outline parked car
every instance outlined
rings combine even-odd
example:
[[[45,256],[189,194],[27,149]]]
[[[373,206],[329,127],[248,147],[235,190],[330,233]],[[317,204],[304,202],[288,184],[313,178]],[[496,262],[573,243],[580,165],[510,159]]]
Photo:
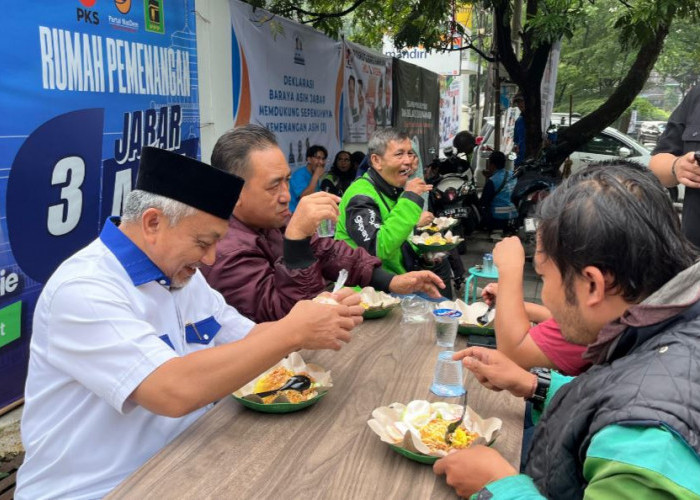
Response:
[[[648,144],[655,145],[658,139],[665,129],[666,125],[666,122],[660,121],[644,121],[640,123],[639,133],[638,137],[640,142],[645,145]]]
[[[631,137],[611,127],[607,127],[587,143],[580,147],[569,156],[572,161],[572,174],[590,163],[621,158],[627,159],[648,167],[651,157],[650,151]],[[474,153],[475,174],[477,185],[482,188],[486,180],[483,174],[490,154],[493,150],[493,134],[495,122],[492,117],[488,117],[480,133],[481,141]],[[669,190],[674,201],[682,201],[684,197],[685,186],[681,185]],[[562,114],[552,114],[552,122],[561,125],[568,125],[568,123],[562,123]],[[513,166],[509,160],[506,168],[512,170]],[[576,122],[580,115],[575,115],[572,122]],[[568,121],[568,115],[563,115],[566,121]],[[653,122],[660,123],[665,127],[665,122]]]
[[[584,168],[589,163],[610,160],[618,158],[624,158],[635,162],[647,167],[651,158],[650,152],[643,146],[629,136],[611,127],[607,127],[587,143],[580,147],[569,156],[572,161],[572,173]]]

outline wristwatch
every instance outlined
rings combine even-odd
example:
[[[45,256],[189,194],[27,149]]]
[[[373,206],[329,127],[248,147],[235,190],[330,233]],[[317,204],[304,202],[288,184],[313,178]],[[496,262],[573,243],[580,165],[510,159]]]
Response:
[[[537,381],[534,392],[530,397],[525,400],[533,403],[537,409],[542,408],[546,399],[551,382],[551,374],[550,369],[537,367],[530,370],[530,373],[536,375]]]

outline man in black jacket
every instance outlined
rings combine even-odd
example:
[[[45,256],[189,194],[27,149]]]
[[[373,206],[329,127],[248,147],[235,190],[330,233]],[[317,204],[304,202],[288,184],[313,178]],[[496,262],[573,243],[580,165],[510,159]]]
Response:
[[[574,175],[542,203],[534,268],[543,278],[542,299],[561,328],[565,340],[588,347],[584,356],[593,366],[574,379],[538,368],[528,373],[499,352],[471,347],[455,355],[485,386],[526,398],[544,412],[536,429],[524,474],[520,475],[494,450],[479,445],[450,455],[435,463],[435,472],[447,475],[447,481],[464,497],[484,488],[483,498],[593,498],[649,498],[698,498],[700,484],[686,479],[700,475],[700,371],[700,266],[697,251],[681,233],[680,224],[665,190],[649,170],[624,162],[594,165]]]

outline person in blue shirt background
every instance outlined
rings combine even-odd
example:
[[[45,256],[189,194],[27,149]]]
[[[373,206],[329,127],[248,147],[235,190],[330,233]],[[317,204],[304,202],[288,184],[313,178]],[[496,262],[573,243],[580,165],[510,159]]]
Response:
[[[520,115],[516,120],[514,126],[514,150],[517,154],[514,164],[515,167],[519,166],[526,158],[526,139],[525,120],[524,116],[525,110],[525,103],[523,95],[520,93],[516,93],[512,101],[514,105],[518,107],[520,111]]]
[[[323,175],[328,154],[325,147],[318,145],[314,145],[308,148],[306,155],[307,166],[298,169],[293,173],[290,179],[290,188],[291,200],[289,205],[289,209],[292,214],[295,210],[300,198],[317,191],[320,179]]]
[[[489,176],[480,199],[483,219],[487,230],[492,231],[498,229],[507,229],[518,216],[517,209],[511,200],[512,193],[517,181],[512,171],[505,170],[506,156],[500,151],[494,151],[489,158],[486,172]]]

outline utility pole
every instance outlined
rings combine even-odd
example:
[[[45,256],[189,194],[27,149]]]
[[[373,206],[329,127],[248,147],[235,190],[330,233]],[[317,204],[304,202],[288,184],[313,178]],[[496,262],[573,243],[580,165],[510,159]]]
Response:
[[[493,83],[495,92],[494,95],[494,124],[495,128],[494,133],[494,151],[500,151],[501,127],[501,121],[500,116],[501,112],[500,103],[501,93],[500,70],[500,64],[498,46],[498,39],[499,29],[497,16],[493,15],[493,52],[495,61],[494,63],[494,81]]]
[[[482,59],[479,55],[477,59],[477,70],[475,87],[476,105],[476,110],[473,122],[473,130],[475,133],[479,133],[481,129],[481,118],[482,116],[480,103]],[[475,21],[475,30],[477,35],[478,43],[477,47],[481,52],[483,48],[483,40],[481,30],[482,23],[481,20],[481,9],[478,9],[476,5],[472,5],[473,13],[473,17]]]

